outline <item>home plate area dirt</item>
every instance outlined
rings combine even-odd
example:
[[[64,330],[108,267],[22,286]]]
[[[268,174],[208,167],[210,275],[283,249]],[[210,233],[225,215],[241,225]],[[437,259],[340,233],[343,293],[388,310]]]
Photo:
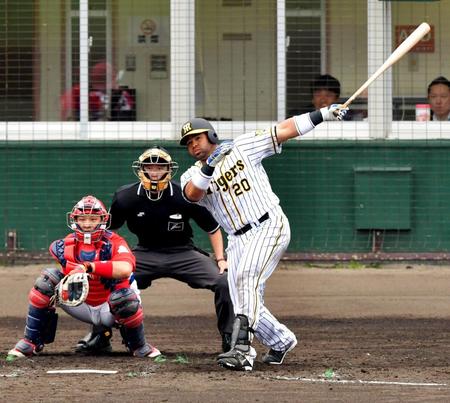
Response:
[[[443,266],[434,267],[420,266],[351,269],[293,266],[278,268],[267,284],[266,304],[277,317],[297,334],[299,343],[280,366],[267,366],[260,361],[267,348],[254,341],[258,356],[253,371],[244,373],[225,370],[216,365],[216,356],[220,351],[221,341],[216,329],[212,293],[202,290],[194,290],[173,280],[163,280],[142,293],[147,337],[164,353],[164,359],[157,360],[133,358],[126,354],[117,328],[112,336],[113,352],[107,356],[81,356],[74,353],[74,345],[89,329],[88,325],[77,321],[61,312],[55,342],[46,346],[42,355],[8,363],[4,359],[8,351],[22,335],[27,304],[27,294],[41,268],[33,266],[0,268],[2,279],[0,287],[0,388],[3,402],[114,402],[124,401],[181,402],[244,401],[248,402],[353,401],[373,401],[438,402],[450,400],[450,296],[450,268]]]

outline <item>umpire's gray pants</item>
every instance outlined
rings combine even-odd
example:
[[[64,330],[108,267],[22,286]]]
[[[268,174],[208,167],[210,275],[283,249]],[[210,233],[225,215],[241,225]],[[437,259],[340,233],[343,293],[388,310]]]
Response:
[[[219,274],[219,270],[214,260],[196,250],[185,250],[178,252],[159,252],[151,251],[143,247],[139,246],[132,250],[136,258],[136,266],[135,277],[139,289],[144,289],[150,287],[152,282],[160,278],[172,278],[188,284],[191,288],[200,289],[211,289],[215,294],[215,304],[217,319],[217,325],[220,333],[232,333],[232,329],[234,318],[234,311],[229,292],[227,277],[227,273]]]

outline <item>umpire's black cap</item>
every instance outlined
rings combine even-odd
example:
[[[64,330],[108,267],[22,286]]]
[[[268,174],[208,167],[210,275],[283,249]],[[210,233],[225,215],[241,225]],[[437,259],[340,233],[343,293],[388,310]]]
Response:
[[[193,118],[188,121],[182,125],[181,132],[181,136],[180,145],[186,145],[188,140],[189,136],[196,134],[203,133],[207,133],[208,140],[213,144],[217,144],[219,140],[218,136],[213,126],[206,120],[202,118]]]

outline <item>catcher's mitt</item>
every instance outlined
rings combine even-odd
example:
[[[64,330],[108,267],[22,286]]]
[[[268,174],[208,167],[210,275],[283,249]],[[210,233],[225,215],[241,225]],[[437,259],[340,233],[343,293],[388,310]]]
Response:
[[[57,287],[56,292],[56,303],[60,305],[73,306],[77,306],[81,304],[86,300],[89,290],[89,278],[87,273],[83,272],[75,272],[75,273],[66,275],[60,282]]]

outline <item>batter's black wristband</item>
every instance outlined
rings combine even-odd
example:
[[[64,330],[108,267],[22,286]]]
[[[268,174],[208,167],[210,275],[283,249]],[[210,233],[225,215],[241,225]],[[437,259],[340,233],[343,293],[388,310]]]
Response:
[[[313,125],[316,126],[321,123],[323,122],[323,117],[319,109],[309,113],[310,118]]]
[[[209,164],[204,164],[201,169],[202,173],[207,176],[210,177],[211,177],[213,173],[215,168],[208,165]]]

